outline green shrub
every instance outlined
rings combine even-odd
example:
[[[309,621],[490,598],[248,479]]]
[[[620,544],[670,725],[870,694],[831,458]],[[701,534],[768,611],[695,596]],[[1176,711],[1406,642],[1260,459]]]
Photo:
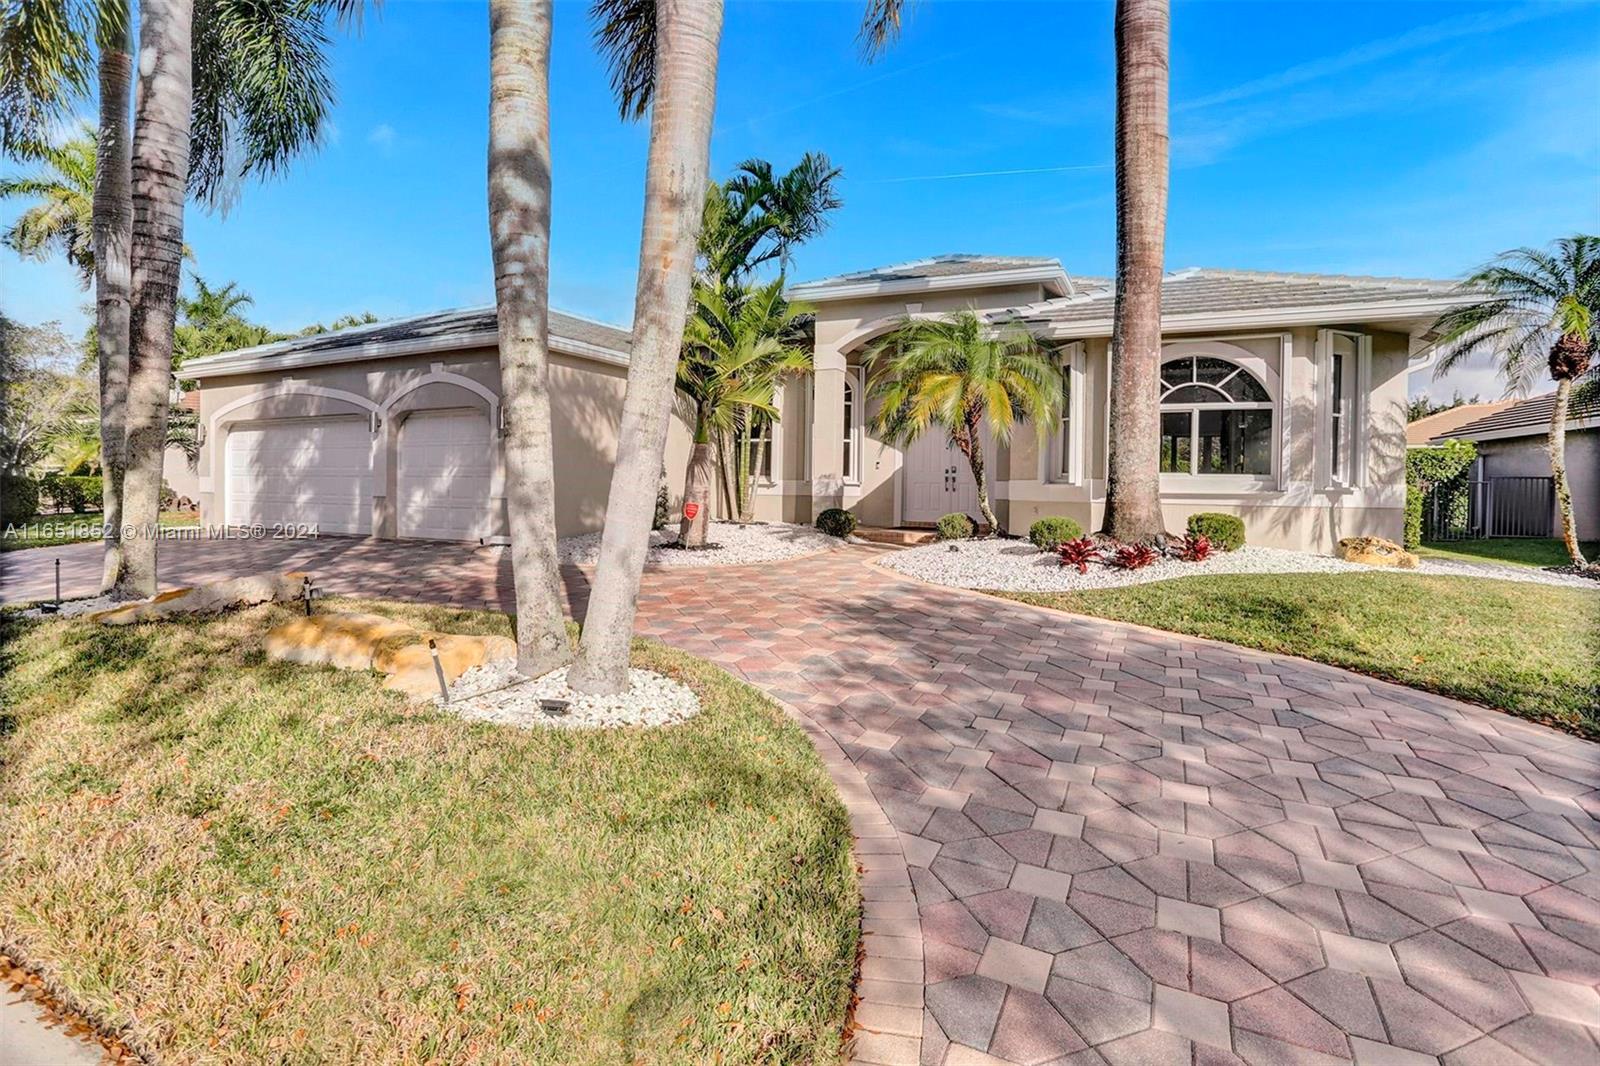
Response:
[[[1245,526],[1242,518],[1229,514],[1213,512],[1203,512],[1191,515],[1187,521],[1187,531],[1191,534],[1207,537],[1213,547],[1230,552],[1242,547],[1246,543]]]
[[[937,523],[938,536],[940,540],[953,540],[966,539],[972,537],[976,530],[974,523],[967,515],[960,513],[951,513],[940,518]]]
[[[1072,519],[1063,517],[1045,517],[1036,521],[1029,527],[1028,538],[1033,545],[1041,551],[1054,551],[1060,544],[1080,538],[1084,534],[1081,525]]]
[[[828,535],[841,538],[847,537],[856,529],[857,519],[853,512],[838,508],[829,508],[819,513],[814,526],[820,531]]]
[[[38,513],[39,495],[38,486],[34,479],[20,474],[0,474],[0,523],[24,523],[30,520]]]
[[[38,480],[39,495],[58,511],[70,511],[79,515],[89,509],[99,510],[103,503],[103,487],[102,478],[98,476],[69,476],[51,471]]]
[[[1424,513],[1428,499],[1432,497],[1438,500],[1446,512],[1446,523],[1452,525],[1465,525],[1468,499],[1466,481],[1476,457],[1476,448],[1474,442],[1463,440],[1448,440],[1442,446],[1408,449],[1406,453],[1406,499],[1404,517],[1403,547],[1414,551],[1422,542]]]

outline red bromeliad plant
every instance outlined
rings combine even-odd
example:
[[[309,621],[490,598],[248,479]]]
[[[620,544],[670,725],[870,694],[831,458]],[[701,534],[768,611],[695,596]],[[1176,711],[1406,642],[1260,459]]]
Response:
[[[1185,536],[1181,552],[1182,557],[1185,561],[1194,562],[1204,562],[1213,553],[1213,548],[1208,536],[1192,533]]]
[[[1139,543],[1119,546],[1115,552],[1115,558],[1117,565],[1124,569],[1135,570],[1143,568],[1156,561],[1158,554],[1154,548],[1146,544]]]
[[[1085,536],[1072,540],[1062,542],[1057,549],[1063,566],[1076,566],[1080,573],[1086,573],[1089,562],[1098,558],[1098,550],[1092,538]]]

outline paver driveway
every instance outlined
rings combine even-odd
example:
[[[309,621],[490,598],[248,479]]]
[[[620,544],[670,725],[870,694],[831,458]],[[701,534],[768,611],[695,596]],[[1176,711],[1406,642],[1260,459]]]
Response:
[[[709,658],[774,693],[824,728],[854,762],[892,824],[910,869],[866,853],[867,934],[895,947],[868,957],[857,1056],[870,1062],[1181,1063],[1596,1063],[1600,1049],[1600,747],[1534,725],[1315,665],[919,585],[872,566],[869,548],[758,568],[652,573],[641,601],[641,630]],[[325,583],[343,590],[474,603],[510,600],[505,568],[463,549],[350,543],[315,560]],[[585,581],[574,571],[568,587],[581,605]],[[169,574],[190,565],[169,550]],[[193,554],[194,568],[227,568]]]

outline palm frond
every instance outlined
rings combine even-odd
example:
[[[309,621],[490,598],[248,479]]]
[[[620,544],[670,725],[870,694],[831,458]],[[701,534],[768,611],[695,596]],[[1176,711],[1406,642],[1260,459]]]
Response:
[[[646,114],[653,100],[657,46],[655,0],[595,0],[591,8],[596,47],[605,58],[613,91],[621,117],[626,121],[640,119]]]
[[[907,4],[906,0],[868,0],[857,38],[864,58],[869,62],[874,61],[899,37]]]

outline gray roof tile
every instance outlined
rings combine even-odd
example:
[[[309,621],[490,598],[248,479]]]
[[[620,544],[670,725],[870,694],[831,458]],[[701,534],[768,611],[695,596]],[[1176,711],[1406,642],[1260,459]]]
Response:
[[[1510,430],[1526,430],[1530,433],[1542,432],[1549,427],[1554,410],[1555,392],[1532,397],[1463,425],[1439,434],[1431,439],[1438,440],[1454,438],[1473,439],[1488,433],[1498,433]],[[1568,423],[1581,419],[1600,418],[1600,396],[1591,395],[1575,397],[1569,405]]]
[[[914,261],[832,276],[802,283],[798,286],[807,288],[826,285],[871,282],[885,282],[929,278],[959,276],[1038,267],[1057,266],[1058,260],[1048,257],[1029,257],[962,254],[947,254]]]

